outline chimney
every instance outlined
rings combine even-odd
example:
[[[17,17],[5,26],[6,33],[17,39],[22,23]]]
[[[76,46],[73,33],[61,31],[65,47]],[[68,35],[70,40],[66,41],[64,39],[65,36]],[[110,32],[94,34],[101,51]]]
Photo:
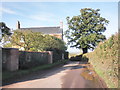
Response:
[[[21,22],[17,21],[17,29],[20,29],[20,23]]]
[[[63,41],[63,22],[61,20],[60,25],[60,29],[62,30],[62,34],[61,38]]]
[[[60,29],[63,29],[63,22],[61,20],[60,25]]]

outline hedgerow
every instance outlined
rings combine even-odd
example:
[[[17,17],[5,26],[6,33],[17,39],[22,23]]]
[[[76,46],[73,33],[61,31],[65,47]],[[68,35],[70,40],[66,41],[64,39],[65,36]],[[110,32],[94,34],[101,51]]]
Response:
[[[111,36],[110,38],[103,42],[100,42],[96,49],[92,52],[84,55],[87,56],[89,58],[89,62],[93,65],[96,71],[105,81],[109,88],[117,88],[118,86],[118,49],[119,51],[118,43],[119,45],[118,39],[120,39],[120,36],[117,32],[116,34]]]

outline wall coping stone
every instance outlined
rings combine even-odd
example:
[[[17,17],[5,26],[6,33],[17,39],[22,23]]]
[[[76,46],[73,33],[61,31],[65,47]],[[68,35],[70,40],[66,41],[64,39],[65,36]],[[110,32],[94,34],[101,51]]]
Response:
[[[1,48],[4,49],[11,49],[18,50],[18,48]]]

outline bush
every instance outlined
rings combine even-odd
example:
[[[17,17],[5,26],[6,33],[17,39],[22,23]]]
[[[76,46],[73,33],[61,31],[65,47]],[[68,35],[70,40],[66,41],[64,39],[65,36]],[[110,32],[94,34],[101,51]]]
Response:
[[[82,61],[82,53],[81,55],[77,55],[70,58],[71,61]]]
[[[43,38],[44,44],[44,48],[42,49],[46,51],[50,51],[53,50],[51,51],[56,50],[60,50],[57,52],[62,51],[64,51],[68,48],[65,46],[65,42],[62,40],[53,36],[47,35],[46,34],[44,40]]]
[[[96,72],[98,72],[98,73],[102,78],[103,76],[103,78],[107,84],[109,88],[117,88],[118,86],[118,49],[119,51],[118,44],[119,44],[118,41],[118,36],[120,40],[120,34],[119,37],[117,33],[116,35],[113,35],[107,40],[103,43],[100,43],[96,49],[95,48],[94,52],[89,53],[85,55],[88,59],[89,58],[90,63],[93,64],[94,68],[95,67]],[[100,72],[102,73],[99,73]]]
[[[53,36],[47,35],[43,35],[42,33],[38,32],[33,32],[29,30],[24,30],[26,31],[22,30],[24,31],[19,30],[15,30],[11,37],[9,37],[7,38],[6,36],[6,42],[8,39],[9,43],[5,44],[4,47],[16,47],[22,50],[29,51],[46,51],[52,49],[56,49],[64,51],[68,48],[65,46],[65,42],[62,40]]]

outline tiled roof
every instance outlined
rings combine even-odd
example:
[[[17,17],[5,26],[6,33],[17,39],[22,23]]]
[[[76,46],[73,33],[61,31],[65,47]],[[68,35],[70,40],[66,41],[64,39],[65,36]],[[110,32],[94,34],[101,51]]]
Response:
[[[62,29],[59,28],[61,27],[32,27],[30,28],[20,28],[20,30],[30,30],[34,32],[40,32],[46,34],[62,34]]]

